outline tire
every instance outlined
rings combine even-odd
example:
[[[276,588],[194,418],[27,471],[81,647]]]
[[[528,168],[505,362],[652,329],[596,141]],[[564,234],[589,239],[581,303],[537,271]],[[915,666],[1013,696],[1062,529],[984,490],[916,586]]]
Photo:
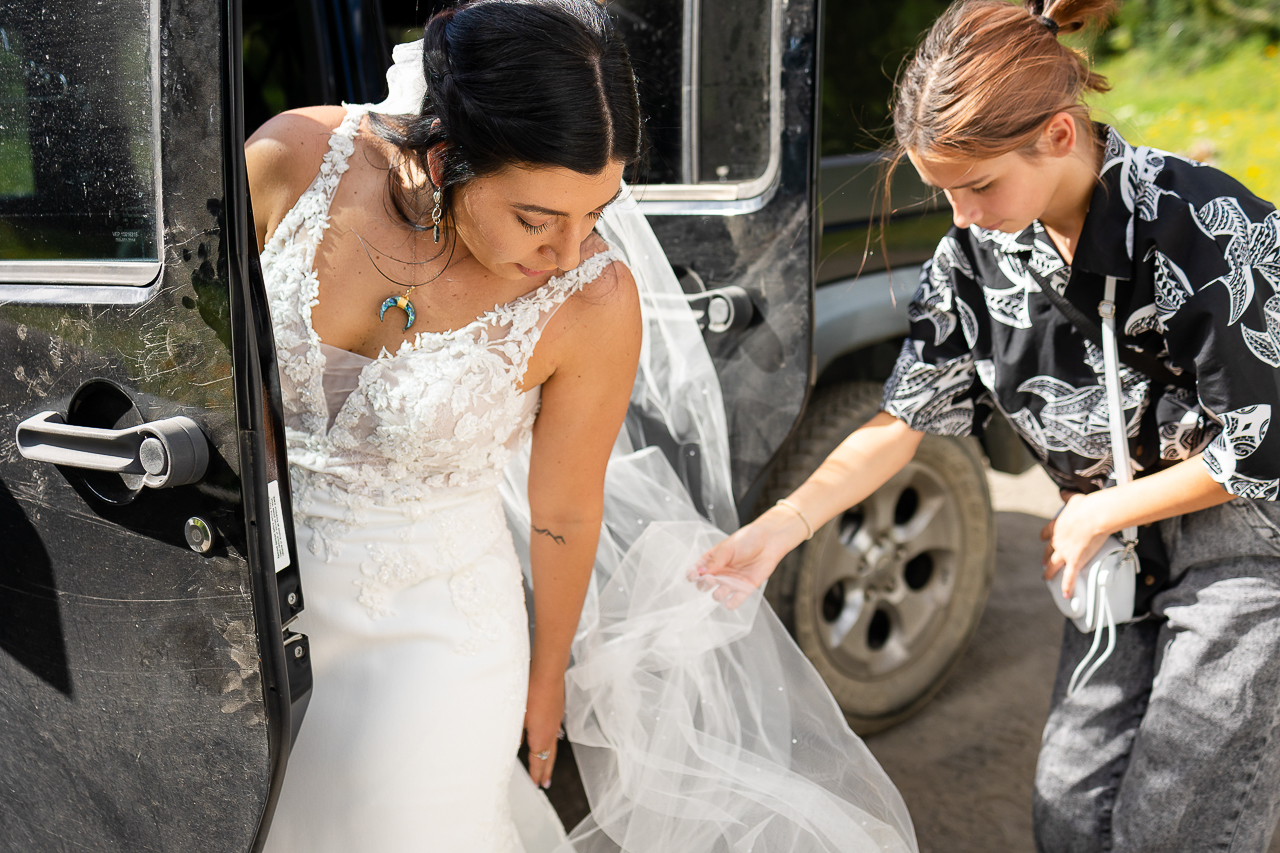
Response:
[[[982,454],[976,439],[926,436],[905,469],[862,503],[815,531],[813,538],[785,558],[766,587],[767,599],[828,685],[855,731],[866,735],[893,726],[915,713],[938,691],[961,656],[982,615],[994,573],[995,531]],[[876,383],[858,382],[829,386],[816,392],[801,422],[774,467],[764,493],[765,507],[797,488],[847,435],[878,413],[883,389]]]

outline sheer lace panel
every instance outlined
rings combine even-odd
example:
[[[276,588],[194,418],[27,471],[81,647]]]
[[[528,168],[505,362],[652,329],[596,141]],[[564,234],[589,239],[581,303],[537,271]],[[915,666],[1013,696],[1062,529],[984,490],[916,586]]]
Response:
[[[374,360],[369,357],[327,344],[321,343],[320,347],[324,358],[324,367],[322,375],[322,383],[325,397],[327,417],[326,429],[331,428],[339,411],[352,392],[358,387],[360,375],[364,368]]]
[[[540,398],[538,391],[522,392],[519,387],[544,326],[565,301],[620,257],[612,248],[592,256],[575,268],[510,303],[500,305],[460,329],[444,332],[425,332],[359,366],[351,383],[349,353],[337,353],[323,345],[311,324],[311,311],[320,293],[313,260],[329,221],[329,209],[367,106],[353,106],[332,136],[318,175],[270,237],[262,256],[281,369],[281,383],[290,456],[297,487],[320,486],[340,490],[353,507],[360,499],[392,504],[420,499],[441,488],[478,488],[496,485],[509,458],[531,429]]]

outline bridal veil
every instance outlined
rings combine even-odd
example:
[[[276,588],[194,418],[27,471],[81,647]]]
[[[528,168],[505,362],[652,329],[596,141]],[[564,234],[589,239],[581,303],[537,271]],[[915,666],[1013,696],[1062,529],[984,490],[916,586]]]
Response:
[[[592,813],[568,835],[522,826],[528,853],[731,853],[860,853],[917,851],[910,818],[897,790],[859,738],[850,731],[835,701],[757,590],[731,611],[687,578],[697,558],[738,524],[730,483],[726,422],[718,379],[693,315],[657,240],[631,194],[626,191],[602,217],[597,231],[623,254],[640,290],[645,328],[640,362],[627,422],[617,439],[606,474],[604,516],[595,567],[566,676],[566,726]],[[392,115],[418,112],[425,94],[420,42],[395,48],[389,98],[373,108]],[[528,575],[529,512],[526,493],[528,448],[508,467],[502,491],[510,525]]]

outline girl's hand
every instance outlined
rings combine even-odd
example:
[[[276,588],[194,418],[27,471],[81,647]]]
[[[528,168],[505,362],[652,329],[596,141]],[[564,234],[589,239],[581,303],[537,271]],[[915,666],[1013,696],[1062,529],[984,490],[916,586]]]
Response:
[[[735,609],[770,577],[780,560],[806,536],[803,524],[794,513],[774,507],[702,555],[689,574],[690,579],[698,582],[700,589],[712,589],[712,596],[730,609]],[[798,533],[794,528],[798,525],[802,526]]]
[[[1041,540],[1046,542],[1043,559],[1045,580],[1050,579],[1064,569],[1062,580],[1063,598],[1070,598],[1077,578],[1113,532],[1105,520],[1096,511],[1096,496],[1064,491],[1062,495],[1065,505],[1056,518],[1043,528],[1040,535]]]
[[[552,771],[556,756],[559,735],[564,714],[564,675],[562,671],[556,678],[534,676],[531,672],[524,725],[525,737],[529,752],[528,760],[530,776],[535,783],[545,789],[550,787]],[[546,754],[544,759],[539,754]]]

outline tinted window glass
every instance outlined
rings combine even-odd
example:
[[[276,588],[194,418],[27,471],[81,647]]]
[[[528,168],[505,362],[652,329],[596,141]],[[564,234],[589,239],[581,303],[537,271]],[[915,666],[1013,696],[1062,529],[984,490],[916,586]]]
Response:
[[[771,0],[614,0],[607,5],[627,45],[637,77],[649,149],[648,167],[629,179],[648,184],[685,184],[750,181],[766,172],[770,147]]]
[[[873,150],[884,146],[892,137],[889,107],[895,77],[904,60],[915,48],[927,30],[948,5],[947,0],[900,0],[890,3],[879,0],[827,0],[825,8],[822,96],[822,155],[827,156]]]
[[[648,150],[648,162],[633,176],[628,174],[628,180],[636,183],[663,184],[685,183],[682,156],[683,125],[682,116],[682,82],[685,65],[683,14],[684,0],[616,0],[607,6],[626,44],[637,80]]]
[[[157,261],[158,204],[156,165],[157,132],[150,8],[146,0],[100,0],[93,4],[51,0],[7,0],[0,9],[0,260],[123,261]]]
[[[946,0],[900,0],[894,4],[867,0],[827,0],[824,12],[821,151],[823,156],[820,183],[823,234],[816,277],[819,284],[889,268],[897,268],[927,260],[950,225],[950,214],[940,196],[923,185],[908,161],[898,167],[891,189],[892,222],[881,222],[883,159],[877,152],[891,144],[893,133],[889,109],[896,73],[947,4]],[[879,225],[887,225],[882,236]]]
[[[770,2],[734,0],[701,0],[701,22],[697,157],[698,165],[696,181],[748,181],[763,174],[767,166],[771,131],[770,78]]]

